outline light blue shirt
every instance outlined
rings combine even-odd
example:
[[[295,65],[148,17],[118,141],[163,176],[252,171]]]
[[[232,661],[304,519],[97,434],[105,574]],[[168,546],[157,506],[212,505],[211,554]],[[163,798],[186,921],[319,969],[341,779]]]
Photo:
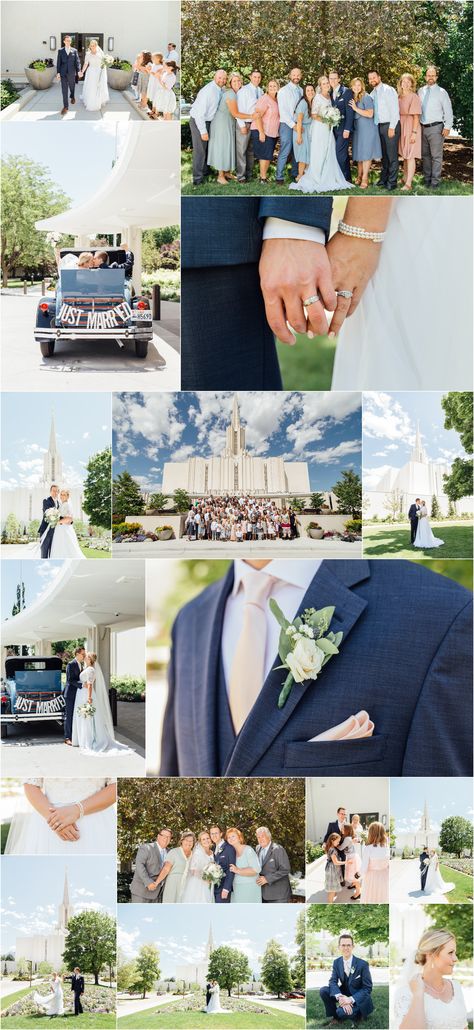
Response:
[[[453,124],[453,114],[452,105],[447,91],[436,83],[431,86],[425,85],[418,90],[418,95],[422,105],[422,112],[420,118],[421,124],[430,124],[434,122],[442,122],[444,127],[451,129]]]
[[[369,94],[374,102],[375,124],[389,123],[389,129],[395,129],[400,119],[398,94],[394,88],[382,82]]]
[[[285,123],[290,129],[294,128],[296,124],[295,115],[295,110],[297,105],[303,94],[302,87],[289,82],[278,91],[277,98],[280,116],[280,122]]]
[[[253,113],[258,99],[263,95],[263,91],[261,87],[257,87],[249,82],[239,89],[237,93],[237,104],[238,110],[241,110],[246,113]],[[237,119],[239,126],[242,127],[249,124],[243,120]]]
[[[193,104],[190,110],[190,115],[195,121],[201,135],[207,133],[207,129],[206,122],[212,121],[216,113],[221,96],[222,90],[213,79],[203,87],[199,91]]]

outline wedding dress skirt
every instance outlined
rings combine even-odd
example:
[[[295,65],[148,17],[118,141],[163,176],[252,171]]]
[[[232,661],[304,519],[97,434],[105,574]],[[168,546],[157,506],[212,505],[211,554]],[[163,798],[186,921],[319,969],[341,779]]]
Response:
[[[78,543],[77,536],[73,524],[62,524],[55,527],[51,548],[50,559],[65,559],[69,558],[74,559],[83,559],[84,556]]]
[[[87,111],[100,111],[103,106],[109,102],[109,94],[107,80],[107,68],[100,68],[101,60],[101,56],[88,55],[89,65],[85,77],[81,99]]]
[[[206,1012],[209,1014],[221,1014],[231,1011],[221,1008],[220,1001],[220,991],[212,992],[209,1003],[206,1008]]]
[[[53,984],[54,993],[45,996],[35,992],[33,996],[33,999],[36,1005],[40,1008],[49,1016],[55,1015],[60,1016],[64,1015],[64,1011],[63,990],[60,982],[58,980],[58,984]]]
[[[28,806],[28,812],[22,811],[15,814],[11,823],[4,854],[27,855],[102,855],[115,853],[116,823],[115,806],[85,816],[77,822],[80,837],[76,842],[62,840],[52,831],[43,817],[26,802]],[[89,779],[39,779],[27,779],[26,782],[40,787],[52,805],[59,807],[78,801],[83,801],[108,785],[111,781],[103,778]]]
[[[424,1027],[428,1030],[463,1030],[467,1025],[467,1014],[462,990],[460,985],[457,981],[453,981],[453,997],[449,1003],[434,998],[425,991],[423,1000],[425,1016]],[[394,1027],[398,1030],[411,1006],[413,996],[409,984],[404,984],[397,987],[395,995],[394,1014],[395,1018]]]
[[[213,860],[213,855],[207,855],[199,842],[195,847],[190,860],[183,893],[181,900],[184,903],[197,903],[206,904],[214,902],[214,893],[210,883],[202,879],[202,872]]]
[[[426,880],[424,893],[428,895],[431,894],[447,894],[455,888],[455,884],[450,882],[445,882],[442,877],[438,865],[432,865],[430,863]]]
[[[446,197],[424,197],[415,202],[410,198],[395,198],[377,270],[369,283],[355,312],[343,325],[337,344],[332,384],[333,390],[463,390],[472,379],[472,248],[466,234],[471,215],[472,198]]]
[[[80,673],[80,680],[85,685],[76,692],[72,731],[72,744],[79,747],[85,753],[92,752],[98,755],[128,754],[132,755],[136,752],[115,740],[107,690],[100,669],[96,666],[95,673],[89,666]],[[92,695],[92,703],[97,709],[92,717],[84,717],[78,713],[78,708],[88,702],[88,682],[93,682]]]
[[[414,547],[421,548],[436,548],[443,545],[444,541],[440,538],[435,537],[432,532],[428,518],[426,516],[419,518],[416,535],[414,543]]]

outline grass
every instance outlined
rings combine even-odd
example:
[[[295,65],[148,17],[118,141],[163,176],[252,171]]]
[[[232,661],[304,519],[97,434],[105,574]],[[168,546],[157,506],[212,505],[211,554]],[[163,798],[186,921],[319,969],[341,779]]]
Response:
[[[54,1026],[57,1027],[63,1025],[67,1022],[76,1029],[87,1028],[87,1030],[101,1030],[101,1028],[116,1028],[116,1018],[114,1014],[88,1012],[76,1017],[72,1011],[61,1017],[58,1016],[54,1018]],[[4,1021],[4,1026],[12,1030],[15,1028],[23,1028],[44,1027],[47,1021],[49,1025],[49,1018],[46,1014],[42,1015],[21,1016],[3,1017]]]
[[[9,820],[8,822],[2,823],[0,829],[0,853],[4,854],[5,849],[9,831],[11,823]]]
[[[384,1030],[389,1027],[389,986],[374,986],[372,993],[372,998],[374,1005],[374,1012],[363,1021],[364,1030]],[[330,1021],[325,1012],[324,1006],[317,990],[313,989],[307,992],[307,1024],[308,1030],[327,1027]],[[352,1026],[359,1026],[359,1024],[346,1020],[343,1025],[348,1028]]]
[[[468,903],[473,901],[473,880],[471,876],[451,868],[446,865],[440,864],[440,873],[444,881],[454,883],[455,885],[455,890],[448,893],[446,897],[449,903]]]
[[[285,186],[277,186],[274,180],[275,164],[270,165],[270,178],[266,184],[261,184],[255,170],[252,182],[242,184],[232,181],[226,186],[221,186],[216,183],[214,176],[210,176],[201,186],[194,186],[192,182],[192,151],[182,150],[181,167],[182,195],[197,195],[217,196],[228,195],[232,196],[281,195],[294,195],[294,191],[290,190],[289,167],[286,171]],[[437,190],[431,190],[426,188],[423,183],[423,178],[421,174],[417,174],[414,178],[411,196],[446,195],[472,195],[472,185],[469,181],[465,182],[455,179],[444,179]],[[344,190],[338,191],[338,195],[343,196],[398,195],[406,196],[400,188],[394,191],[387,191],[374,186],[379,176],[379,170],[377,169],[370,174],[369,188],[365,190],[355,187],[351,190]],[[325,195],[331,196],[332,192]]]
[[[92,559],[107,558],[111,558],[111,551],[102,551],[90,548],[80,542],[80,547],[83,554],[85,558]]]
[[[416,558],[420,557],[435,558],[473,558],[472,524],[468,523],[460,523],[452,524],[441,521],[432,521],[431,526],[435,536],[439,536],[446,542],[438,548],[426,549],[413,548],[410,544],[410,530],[408,524],[398,525],[377,525],[363,526],[363,556],[378,557]]]
[[[295,346],[291,347],[277,342],[277,350],[283,382],[284,390],[300,390],[303,382],[305,390],[330,390],[336,345],[336,341],[330,340],[326,337],[320,337],[310,340],[305,336],[298,336]]]
[[[118,1026],[122,1028],[138,1028],[144,1030],[151,1028],[165,1028],[169,1030],[198,1030],[203,1027],[209,1028],[210,1017],[204,1012],[194,1010],[182,1011],[177,1010],[176,1005],[172,1003],[119,1018]],[[224,1030],[229,1027],[237,1030],[304,1030],[304,1018],[275,1009],[266,1009],[264,1013],[258,1011],[258,1007],[248,1003],[248,1011],[234,1011],[228,1015],[212,1016],[212,1027],[216,1030]],[[221,1003],[223,1008],[230,1006],[233,1001],[222,996]]]

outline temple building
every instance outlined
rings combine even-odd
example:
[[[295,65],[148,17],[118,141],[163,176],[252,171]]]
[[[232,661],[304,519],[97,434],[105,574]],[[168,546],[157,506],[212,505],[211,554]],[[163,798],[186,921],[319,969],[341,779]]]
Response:
[[[62,900],[58,907],[58,921],[56,925],[49,933],[30,936],[20,936],[16,938],[15,958],[17,963],[20,958],[32,963],[32,972],[37,971],[39,964],[44,961],[50,963],[54,970],[59,970],[62,965],[62,957],[65,945],[69,922],[74,913],[73,907],[69,898],[69,891],[67,873],[66,869],[65,874]]]
[[[215,949],[212,928],[210,924],[208,937],[205,949],[205,954],[203,959],[194,963],[189,963],[182,965],[176,967],[175,977],[176,981],[184,981],[187,983],[197,983],[201,987],[205,987],[207,982],[209,961],[212,953]]]
[[[364,492],[364,499],[367,503],[366,515],[384,517],[390,513],[387,504],[390,499],[397,500],[399,512],[406,515],[410,506],[417,497],[426,501],[430,514],[433,495],[437,499],[441,512],[447,515],[449,500],[444,491],[444,475],[450,473],[452,467],[447,463],[430,462],[422,445],[418,423],[416,434],[415,445],[411,453],[409,461],[400,469],[392,468],[385,472],[375,489]],[[468,505],[463,499],[456,503],[459,512],[472,509],[472,499],[467,499]]]
[[[438,848],[439,842],[439,830],[432,828],[429,814],[428,805],[425,799],[423,811],[418,829],[407,831],[399,831],[395,827],[395,834],[396,838],[395,849],[395,854],[401,854],[406,846],[411,849],[421,849],[425,844],[430,848]]]

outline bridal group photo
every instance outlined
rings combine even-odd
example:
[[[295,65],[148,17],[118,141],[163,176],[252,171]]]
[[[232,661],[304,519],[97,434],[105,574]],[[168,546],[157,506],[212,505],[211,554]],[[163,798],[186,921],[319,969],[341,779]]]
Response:
[[[473,491],[472,452],[473,394],[467,392],[365,393],[363,397],[363,438],[364,460],[363,483],[363,551],[367,557],[428,557],[472,559]]]
[[[143,563],[124,560],[118,564],[113,560],[94,566],[94,575],[85,573],[82,561],[29,561],[13,560],[2,562],[2,700],[1,727],[4,776],[40,778],[37,785],[42,793],[49,794],[43,778],[58,777],[58,768],[65,777],[135,775],[145,772],[145,608]],[[71,823],[77,820],[77,811],[70,809]],[[35,791],[35,800],[41,808],[43,803]],[[53,783],[53,796],[62,789]]]
[[[389,830],[389,780],[379,777],[371,779],[334,777],[328,780],[308,778],[306,782],[306,888],[308,901],[320,904],[387,904],[389,900],[389,867],[390,853]]]
[[[105,120],[109,123],[177,119],[179,107],[179,5],[171,0],[165,0],[158,8],[146,0],[135,0],[133,15],[125,2],[112,6],[105,0],[94,3],[93,13],[85,0],[70,0],[60,9],[55,0],[51,0],[40,10],[34,0],[26,0],[19,9],[13,0],[2,0],[1,6],[3,27],[1,52],[2,106],[1,120],[18,122],[68,121],[73,122]]]
[[[295,779],[220,780],[202,779],[161,779],[158,794],[155,781],[130,778],[119,781],[118,830],[118,902],[141,904],[219,904],[304,902],[304,849],[305,789],[303,781]],[[263,825],[265,818],[271,825]]]
[[[224,11],[218,2],[207,2],[205,15],[196,0],[184,0],[182,28],[182,192],[216,194],[298,192],[309,194],[348,191],[460,194],[472,192],[472,84],[469,78],[469,54],[472,37],[472,4],[443,2],[435,12],[421,3],[367,4],[352,10],[350,2],[330,3],[272,0],[262,9],[258,2],[232,3]]]
[[[112,472],[110,399],[101,393],[92,408],[83,393],[70,393],[66,396],[49,393],[22,394],[8,393],[3,397],[1,454],[3,475],[1,497],[1,557],[8,559],[89,559],[111,558],[111,492]]]
[[[50,856],[35,859],[33,876],[31,859],[26,857],[2,857],[2,983],[1,1012],[3,1024],[11,1028],[40,1027],[52,1018],[77,1027],[116,1028],[116,914],[114,894],[113,859],[101,857],[62,858]]]

